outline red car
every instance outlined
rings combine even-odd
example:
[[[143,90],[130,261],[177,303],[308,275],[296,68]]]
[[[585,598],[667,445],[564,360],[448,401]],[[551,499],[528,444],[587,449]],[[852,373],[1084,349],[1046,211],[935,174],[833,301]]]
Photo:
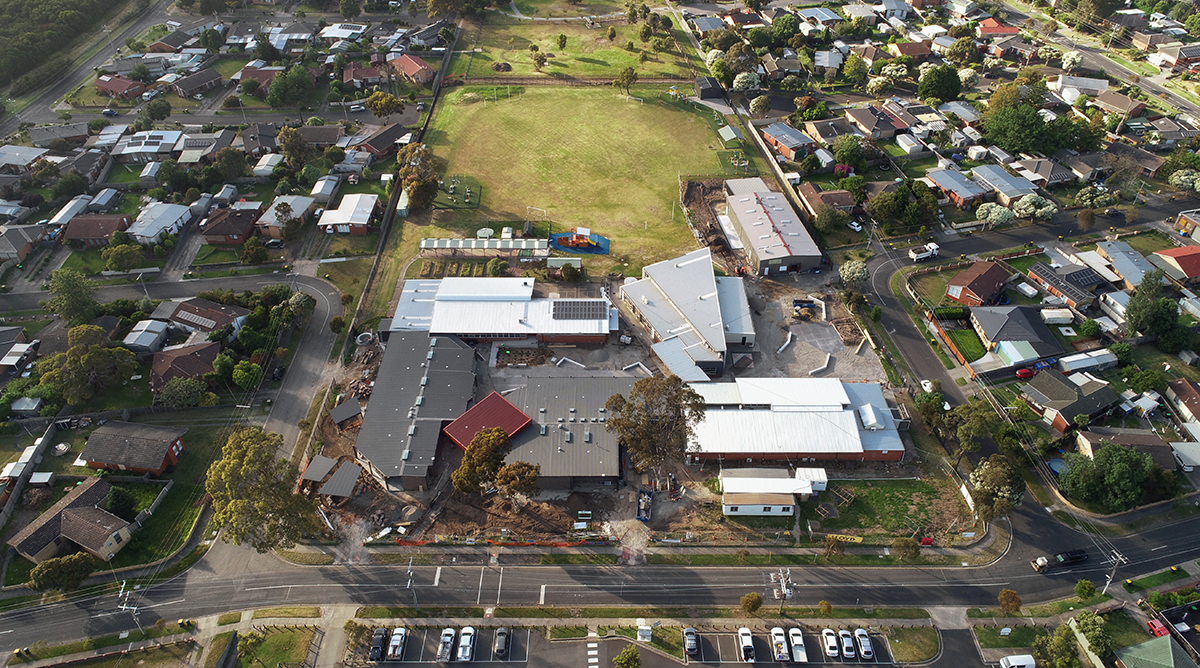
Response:
[[[1036,375],[1037,371],[1031,368],[1023,368],[1016,371],[1016,377],[1022,379],[1030,379]]]
[[[1148,620],[1147,625],[1152,635],[1156,637],[1165,636],[1169,634],[1168,630],[1159,620]]]

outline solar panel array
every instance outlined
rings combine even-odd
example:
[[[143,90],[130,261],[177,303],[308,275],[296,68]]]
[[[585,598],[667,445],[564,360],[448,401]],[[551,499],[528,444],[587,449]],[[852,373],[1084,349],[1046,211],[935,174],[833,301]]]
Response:
[[[603,300],[555,300],[552,305],[552,318],[556,320],[600,320],[608,317],[608,304]]]

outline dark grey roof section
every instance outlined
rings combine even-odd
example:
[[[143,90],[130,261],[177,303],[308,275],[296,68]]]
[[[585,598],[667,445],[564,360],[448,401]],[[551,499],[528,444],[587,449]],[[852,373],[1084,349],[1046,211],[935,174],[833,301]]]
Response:
[[[80,457],[86,461],[112,465],[122,465],[126,467],[159,470],[163,465],[166,457],[176,440],[183,436],[187,429],[154,425],[111,421],[97,429],[91,434]]]
[[[400,476],[424,476],[433,462],[443,421],[458,418],[467,408],[474,393],[474,350],[456,337],[431,337],[425,332],[396,331],[390,335],[373,390],[356,443],[356,450],[385,478]]]
[[[301,480],[308,481],[319,481],[325,478],[336,464],[337,460],[321,455],[316,455],[309,463],[304,472]]]
[[[351,462],[346,462],[341,465],[330,479],[321,488],[318,494],[341,497],[348,497],[352,495],[358,479],[362,471],[361,467]]]
[[[605,318],[608,314],[608,304],[605,300],[568,299],[566,300],[555,300],[551,305],[551,315],[554,320],[595,320]]]
[[[1039,262],[1029,267],[1029,273],[1041,280],[1077,304],[1088,304],[1092,299],[1092,294],[1058,274],[1056,270],[1045,263]],[[1098,275],[1092,270],[1088,269],[1098,279]],[[1080,276],[1081,279],[1086,279],[1086,276]]]
[[[351,398],[329,410],[329,416],[335,424],[339,424],[356,416],[362,413],[362,409],[360,401],[354,397]]]
[[[603,408],[610,395],[629,392],[636,379],[631,377],[583,377],[579,378],[529,378],[525,386],[504,397],[532,418],[534,422],[513,437],[513,449],[506,462],[524,461],[541,466],[542,477],[616,477],[620,470],[618,437],[605,429],[608,415]]]
[[[972,318],[977,322],[989,341],[993,342],[1008,341],[1027,341],[1041,357],[1060,354],[1063,350],[1041,318],[1040,307],[1006,306],[976,307],[971,309]]]

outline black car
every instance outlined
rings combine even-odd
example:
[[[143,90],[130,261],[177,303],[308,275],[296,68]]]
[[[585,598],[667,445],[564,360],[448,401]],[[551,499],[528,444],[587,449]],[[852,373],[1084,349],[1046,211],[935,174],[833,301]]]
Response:
[[[377,662],[382,660],[386,646],[388,642],[388,631],[384,628],[376,628],[373,632],[372,642],[369,654],[369,661]]]
[[[273,369],[272,379],[275,381],[280,381],[284,372],[284,367],[278,366]]]

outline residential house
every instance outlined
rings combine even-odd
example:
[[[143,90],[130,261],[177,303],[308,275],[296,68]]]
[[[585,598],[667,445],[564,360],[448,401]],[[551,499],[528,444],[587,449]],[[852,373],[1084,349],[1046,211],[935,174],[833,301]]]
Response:
[[[786,159],[796,162],[802,159],[817,148],[816,142],[806,134],[782,122],[778,122],[763,128],[762,134],[766,143],[774,148]]]
[[[244,209],[222,208],[211,215],[203,229],[205,243],[216,245],[243,245],[252,235],[260,213],[257,209]]]
[[[1139,148],[1118,141],[1112,143],[1106,148],[1105,153],[1120,160],[1129,160],[1136,164],[1143,176],[1153,178],[1165,162],[1165,158],[1160,157]]]
[[[1141,115],[1147,107],[1145,103],[1131,98],[1111,90],[1106,90],[1099,93],[1091,103],[1109,113],[1120,115],[1128,119]]]
[[[340,41],[358,41],[367,30],[366,24],[338,23],[326,27],[320,30],[318,37],[323,43],[330,44]]]
[[[266,98],[276,77],[282,75],[285,70],[283,66],[264,66],[260,67],[247,65],[240,70],[235,76],[239,86],[243,83],[249,81],[254,81],[257,85],[253,90],[252,95],[260,99]]]
[[[143,320],[138,322],[124,338],[123,343],[129,350],[135,353],[152,353],[158,351],[167,337],[167,323],[156,320]]]
[[[1166,396],[1171,401],[1177,412],[1178,417],[1187,422],[1200,422],[1200,386],[1194,381],[1184,378],[1169,381]]]
[[[337,144],[343,135],[343,129],[341,124],[336,125],[314,126],[301,126],[298,130],[301,136],[309,145],[322,150],[329,147]]]
[[[766,73],[768,79],[774,80],[778,80],[790,75],[800,75],[805,74],[806,70],[802,62],[795,58],[775,58],[772,54],[768,53],[763,56],[761,65]]]
[[[948,29],[942,26],[935,24],[929,24],[922,27],[919,32],[923,37],[922,41],[931,40],[935,39],[940,36],[948,36]]]
[[[697,16],[692,21],[696,32],[699,36],[702,39],[715,32],[722,31],[728,27],[726,23],[719,18],[711,16]]]
[[[1138,31],[1132,34],[1131,39],[1132,45],[1139,50],[1148,52],[1154,50],[1161,44],[1167,44],[1174,40],[1170,37],[1161,33],[1146,33]]]
[[[30,140],[34,147],[48,148],[50,143],[56,140],[62,140],[70,144],[81,144],[86,141],[89,135],[89,130],[86,122],[78,122],[77,123],[37,126],[28,128]],[[60,173],[66,174],[66,170],[62,170],[60,165]]]
[[[152,358],[150,384],[151,390],[157,393],[170,381],[175,378],[202,378],[213,371],[213,365],[221,347],[219,342],[205,342],[196,344],[187,344],[169,347],[155,354]]]
[[[995,38],[986,50],[993,56],[997,58],[1007,58],[1028,61],[1035,57],[1039,46],[1028,42],[1018,35]]]
[[[930,43],[930,48],[932,52],[944,56],[953,46],[957,40],[947,35],[940,35],[932,39]]]
[[[895,135],[896,127],[890,117],[878,106],[870,106],[862,108],[852,108],[846,110],[846,120],[859,129],[865,136],[878,140],[890,139]]]
[[[894,181],[869,181],[864,183],[864,190],[865,202],[869,203],[872,199],[880,194],[894,192],[898,190],[899,185]]]
[[[145,84],[140,81],[130,79],[117,75],[103,74],[96,79],[95,86],[98,94],[126,100],[138,97],[145,91]]]
[[[1004,25],[994,18],[989,17],[979,22],[977,28],[977,35],[982,38],[990,39],[1017,35],[1021,32],[1018,27]]]
[[[951,16],[957,19],[965,20],[979,12],[978,5],[971,0],[946,0],[946,7]]]
[[[196,297],[190,299],[162,302],[150,316],[157,320],[163,320],[192,332],[200,332],[208,334],[231,328],[230,340],[236,336],[250,312],[245,308],[235,305],[220,304],[206,299]]]
[[[1023,306],[982,306],[971,309],[970,322],[986,348],[993,351],[999,343],[1006,341],[1022,341],[1030,344],[1039,356],[1045,357],[1060,354],[1063,350],[1040,317],[1040,308]]]
[[[1139,9],[1125,9],[1115,11],[1110,15],[1103,19],[1104,24],[1111,29],[1128,28],[1134,30],[1141,30],[1147,26],[1147,19],[1144,11]]]
[[[274,124],[262,123],[254,123],[249,125],[243,130],[241,135],[243,151],[250,155],[259,155],[274,153],[277,149],[276,138],[277,130]]]
[[[149,45],[146,50],[151,53],[177,53],[187,46],[199,40],[195,36],[181,30],[176,30],[166,35]]]
[[[149,72],[150,76],[159,77],[167,72],[168,60],[160,54],[134,54],[129,56],[113,58],[105,69],[125,76],[135,67],[139,65],[145,65]]]
[[[420,50],[420,47],[433,47],[442,42],[440,35],[440,31],[444,28],[455,30],[456,26],[453,22],[445,19],[441,19],[422,28],[420,28],[408,35],[409,45],[415,50]]]
[[[224,129],[213,133],[194,133],[181,136],[174,148],[174,152],[178,154],[177,162],[182,165],[190,165],[202,162],[206,158],[232,145],[237,136],[236,131],[231,129]]]
[[[176,464],[185,448],[182,438],[187,430],[175,427],[133,423],[113,420],[97,428],[88,438],[80,458],[85,461],[87,466],[94,469],[160,476],[170,467]]]
[[[1152,128],[1149,139],[1150,145],[1157,150],[1172,150],[1179,144],[1200,134],[1194,127],[1178,119],[1169,118],[1164,116],[1149,122]]]
[[[927,171],[926,179],[933,184],[935,190],[940,191],[943,196],[960,208],[965,209],[983,201],[983,199],[990,191],[983,185],[966,177],[963,173],[955,169],[941,168]]]
[[[716,78],[707,76],[697,77],[695,81],[695,92],[698,99],[718,99],[722,97],[723,93],[723,89]]]
[[[1039,187],[1048,188],[1061,184],[1076,181],[1076,174],[1068,167],[1052,159],[1038,158],[1032,158],[1015,162],[1011,166],[1015,168],[1020,176]]]
[[[809,215],[816,217],[821,206],[827,206],[834,209],[847,212],[853,209],[855,205],[855,200],[849,191],[839,190],[823,191],[819,185],[812,182],[803,182],[796,189],[802,204]]]
[[[1037,374],[1021,387],[1026,401],[1034,411],[1040,414],[1045,422],[1058,432],[1065,432],[1075,426],[1076,415],[1086,415],[1089,419],[1104,412],[1119,400],[1117,394],[1105,383],[1089,379],[1080,373],[1076,376],[1085,381],[1080,385],[1059,373],[1050,371]]]
[[[861,136],[857,129],[851,126],[845,118],[837,117],[831,119],[816,121],[805,121],[804,130],[805,135],[814,138],[825,146],[831,146],[837,136],[851,134]]]
[[[797,10],[796,15],[802,20],[820,26],[828,28],[832,28],[843,21],[843,17],[829,9],[822,7],[813,7]]]
[[[1151,638],[1142,642],[1115,650],[1116,665],[1126,668],[1197,668],[1197,663],[1170,633],[1165,635]],[[1185,612],[1180,612],[1184,621],[1194,614],[1189,608],[1182,608]],[[1189,640],[1194,648],[1196,641]],[[1186,625],[1186,621],[1180,623]]]
[[[422,59],[416,56],[405,54],[389,62],[391,65],[401,73],[407,79],[412,82],[423,85],[432,81],[436,73],[434,69]]]
[[[1076,444],[1078,452],[1093,459],[1096,450],[1106,443],[1113,443],[1131,448],[1140,453],[1149,455],[1154,463],[1169,471],[1174,471],[1176,464],[1170,444],[1164,440],[1155,430],[1149,429],[1090,426],[1076,432]]]
[[[132,225],[128,228],[127,232],[134,241],[140,244],[151,244],[158,243],[166,235],[176,233],[191,220],[192,216],[189,206],[173,204],[162,202],[154,202],[141,211]]]
[[[66,242],[81,245],[88,248],[99,248],[108,244],[114,232],[127,230],[134,220],[127,214],[107,215],[86,214],[74,216],[67,224],[63,237]]]
[[[857,44],[850,46],[850,51],[856,54],[865,61],[868,67],[873,67],[876,62],[890,60],[891,56],[888,52],[872,44]]]
[[[987,261],[977,261],[947,281],[946,294],[950,299],[966,306],[979,306],[991,302],[1001,290],[1011,275],[999,263]]]
[[[1165,264],[1172,268],[1174,273],[1184,281],[1193,281],[1200,277],[1200,246],[1188,245],[1169,249],[1155,251],[1150,258],[1151,263],[1157,265]]]
[[[1084,183],[1088,183],[1098,179],[1108,172],[1109,167],[1105,153],[1088,153],[1082,154],[1066,149],[1060,149],[1054,153],[1052,157],[1066,166]]]
[[[739,27],[747,31],[757,27],[766,27],[766,24],[758,14],[748,9],[747,10],[731,12],[724,15],[723,20],[731,27]]]
[[[367,235],[379,213],[378,195],[372,194],[346,194],[342,199],[337,209],[327,210],[318,222],[319,226],[327,231],[333,231],[355,235]]]
[[[353,146],[357,150],[368,152],[374,156],[376,160],[381,160],[394,153],[399,147],[403,139],[409,135],[409,131],[405,125],[398,123],[392,123],[381,128]]]
[[[844,5],[839,9],[847,19],[852,20],[857,18],[862,19],[865,24],[869,26],[874,26],[879,18],[873,6],[863,4],[853,3]]]
[[[127,522],[103,509],[111,486],[106,480],[90,476],[69,491],[66,495],[11,538],[8,543],[19,554],[36,564],[56,556],[64,548],[76,546],[104,561],[111,560],[120,549],[129,542],[132,534]]]
[[[922,61],[930,55],[931,51],[929,46],[923,42],[894,42],[888,45],[887,49],[889,53],[896,57],[903,56],[908,56],[917,62]]]
[[[1071,76],[1064,74],[1054,78],[1048,78],[1047,83],[1048,89],[1061,94],[1065,90],[1071,88],[1088,95],[1095,96],[1109,89],[1109,82],[1105,79],[1101,79]]]
[[[1174,225],[1174,229],[1178,231],[1183,235],[1192,237],[1194,239],[1200,240],[1200,209],[1196,209],[1181,212],[1178,216]]]
[[[837,50],[828,50],[826,51],[819,51],[814,54],[814,68],[818,74],[823,74],[829,71],[835,72],[839,71],[844,61],[845,57],[843,53]]]
[[[875,11],[881,15],[884,19],[896,18],[902,20],[907,20],[912,8],[910,5],[902,0],[882,0],[879,4],[875,5]]]
[[[1111,263],[1111,268],[1120,278],[1128,289],[1136,289],[1146,274],[1154,270],[1154,266],[1139,252],[1123,241],[1104,241],[1097,244],[1096,252]]]
[[[286,26],[278,26],[271,28],[268,32],[268,40],[271,44],[285,53],[290,54],[303,52],[313,41],[313,36],[317,29],[316,25],[303,22],[296,22]]]
[[[261,32],[261,27],[257,22],[247,21],[238,21],[231,26],[225,38],[225,45],[232,49],[239,49],[242,51],[248,51],[254,48],[257,39],[257,35]]]
[[[34,247],[46,234],[46,225],[17,225],[7,224],[0,227],[0,262],[15,259],[21,262],[27,257]]]
[[[1052,267],[1048,264],[1039,262],[1031,266],[1026,274],[1035,283],[1042,286],[1049,293],[1064,300],[1065,304],[1073,308],[1087,309],[1095,300],[1093,289],[1105,281],[1090,267],[1071,264],[1059,267]]]
[[[79,172],[88,183],[89,187],[95,184],[101,173],[109,160],[108,154],[102,151],[94,149],[78,149],[71,152],[69,156],[59,163],[60,173],[65,174],[75,171]]]
[[[970,127],[978,123],[982,117],[982,113],[968,102],[962,101],[954,101],[941,104],[937,110],[944,115],[955,114],[966,125]]]
[[[110,152],[117,162],[134,163],[142,164],[152,162],[161,162],[171,158],[176,144],[183,133],[179,131],[152,130],[121,136]]]
[[[996,193],[996,201],[1005,206],[1009,206],[1018,199],[1025,196],[1036,192],[1036,186],[1023,177],[1011,175],[1004,167],[997,165],[982,165],[972,169],[972,173],[975,180]]]
[[[1156,59],[1175,70],[1189,69],[1193,64],[1200,63],[1200,44],[1183,44],[1174,46],[1160,46],[1155,55]]]
[[[207,68],[176,81],[173,86],[177,94],[183,98],[190,98],[222,85],[222,79],[218,71],[212,68]]]
[[[289,217],[298,218],[302,224],[307,223],[313,211],[317,208],[314,198],[295,195],[277,196],[257,221],[257,226],[260,236],[269,239],[281,239],[283,227],[287,219],[280,216],[278,206],[285,203],[290,211]]]

